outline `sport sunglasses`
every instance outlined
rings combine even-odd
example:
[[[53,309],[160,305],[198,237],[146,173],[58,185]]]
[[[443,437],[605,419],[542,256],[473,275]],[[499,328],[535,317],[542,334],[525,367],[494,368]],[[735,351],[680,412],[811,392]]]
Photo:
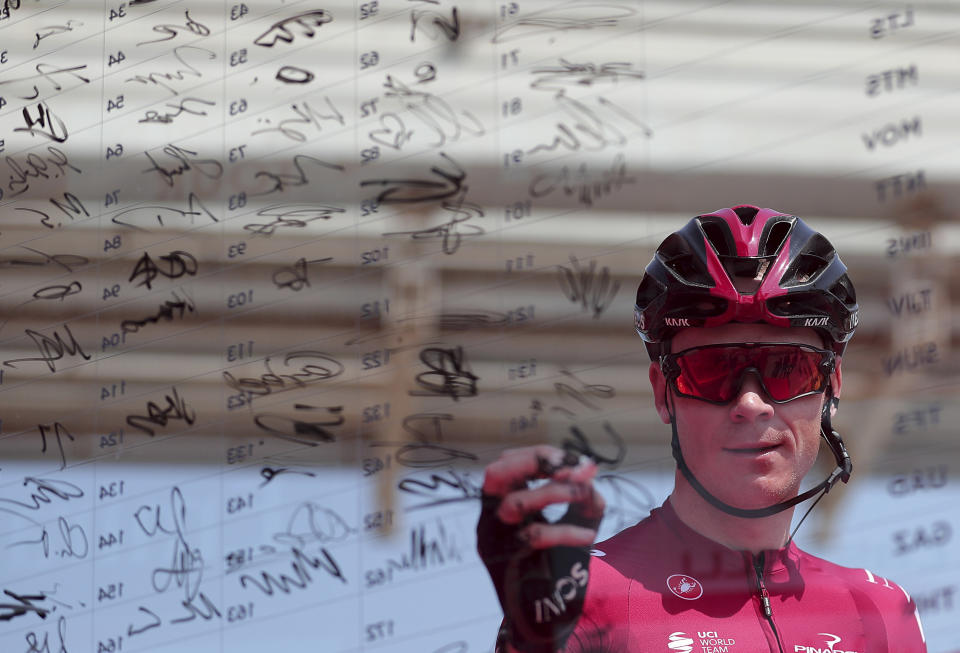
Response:
[[[800,343],[732,343],[700,346],[661,356],[660,363],[667,381],[678,395],[717,404],[726,404],[738,395],[747,372],[755,372],[767,397],[776,403],[783,403],[805,396],[822,392],[828,386],[830,374],[835,370],[835,352]]]

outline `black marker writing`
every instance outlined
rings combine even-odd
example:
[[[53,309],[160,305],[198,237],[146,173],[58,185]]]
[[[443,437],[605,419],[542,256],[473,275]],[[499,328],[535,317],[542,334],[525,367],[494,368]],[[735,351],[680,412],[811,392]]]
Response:
[[[286,266],[275,271],[272,276],[272,280],[276,287],[281,289],[287,288],[295,292],[302,290],[305,287],[309,287],[310,283],[307,274],[307,265],[313,263],[320,263],[332,261],[334,257],[327,257],[320,259],[314,259],[308,262],[304,257],[300,257],[292,266]]]
[[[621,80],[639,80],[644,78],[644,72],[632,70],[632,64],[627,62],[616,62],[604,63],[598,66],[593,63],[573,63],[561,58],[559,65],[533,69],[530,74],[537,77],[530,85],[531,89],[562,91],[567,87],[588,87],[597,82],[604,81],[617,82]]]
[[[431,499],[423,503],[410,506],[409,511],[450,503],[475,500],[481,497],[481,486],[470,478],[469,473],[462,472],[451,469],[445,472],[437,473],[431,473],[428,479],[424,480],[416,477],[408,477],[401,480],[396,486],[400,491],[417,496]]]
[[[460,21],[457,7],[452,7],[450,20],[438,11],[423,9],[412,9],[410,14],[411,26],[410,41],[415,42],[418,29],[424,32],[427,37],[434,41],[440,36],[446,37],[451,42],[458,40],[460,33]],[[428,3],[433,0],[419,0]]]
[[[184,26],[170,24],[158,25],[153,26],[152,30],[161,34],[168,34],[164,37],[150,41],[139,42],[136,46],[141,46],[146,44],[167,41],[176,37],[181,30],[186,30],[193,34],[201,36],[207,36],[211,33],[209,28],[190,17],[188,9],[185,12],[186,21]]]
[[[38,510],[44,505],[49,505],[56,499],[67,501],[73,498],[80,498],[84,496],[83,490],[70,482],[60,480],[26,477],[22,483],[23,487],[34,486],[27,502],[12,499],[0,498],[0,511],[8,512],[20,516],[17,512],[5,506],[9,505],[28,510]]]
[[[200,98],[190,97],[186,97],[177,102],[168,102],[165,106],[173,110],[161,114],[155,110],[148,110],[142,119],[138,120],[139,123],[150,123],[167,124],[172,123],[175,118],[182,114],[202,116],[208,115],[206,111],[199,107],[191,106],[187,104],[199,104],[207,106],[216,106],[215,102]]]
[[[152,166],[140,172],[145,174],[156,171],[168,186],[173,187],[175,180],[174,178],[189,170],[193,170],[206,177],[213,179],[221,179],[223,172],[223,165],[215,159],[206,159],[198,158],[198,152],[170,144],[163,147],[163,153],[175,159],[178,163],[173,168],[166,168],[160,165],[149,152],[144,151],[144,155],[150,160]]]
[[[323,408],[295,403],[295,410],[313,411],[326,410],[332,417],[326,420],[305,421],[273,413],[260,413],[255,416],[254,423],[261,429],[270,435],[285,440],[309,446],[317,446],[322,443],[334,442],[337,438],[328,428],[342,425],[345,421],[343,414],[343,406],[335,406]]]
[[[545,173],[534,178],[529,187],[529,194],[535,198],[543,198],[560,189],[566,197],[575,197],[581,203],[590,207],[593,202],[620,190],[624,185],[636,183],[636,178],[627,176],[626,165],[622,154],[617,154],[610,168],[593,175],[588,169],[586,163],[582,163],[572,170],[569,165],[564,165],[559,173]]]
[[[124,80],[128,82],[135,82],[146,85],[153,85],[162,87],[175,96],[180,93],[174,88],[169,83],[182,81],[187,77],[200,78],[204,75],[195,67],[185,60],[188,53],[198,52],[207,54],[206,59],[211,60],[216,59],[216,53],[211,50],[196,46],[184,45],[174,48],[173,53],[179,64],[185,67],[171,72],[158,71],[140,75]]]
[[[300,27],[300,34],[307,38],[311,38],[316,34],[315,29],[333,20],[333,16],[321,9],[308,11],[282,20],[275,23],[266,31],[260,35],[254,40],[254,44],[264,47],[273,47],[279,42],[289,43],[294,40],[295,34],[290,28],[294,25]]]
[[[609,117],[600,115],[591,107],[577,99],[571,98],[562,91],[556,94],[555,101],[568,119],[555,123],[556,133],[551,142],[538,144],[526,150],[529,155],[542,151],[553,151],[561,147],[571,151],[600,151],[611,145],[623,145],[627,143],[629,131],[639,128],[647,137],[652,136],[653,131],[631,113],[602,96],[597,97],[596,102],[600,107],[606,109]],[[623,123],[630,123],[631,128],[625,127]]]
[[[76,27],[83,26],[82,22],[68,18],[66,25],[59,26],[49,26],[40,28],[35,35],[35,41],[33,45],[33,49],[37,48],[41,40],[53,35],[71,31]]]
[[[140,634],[152,628],[159,627],[162,623],[162,621],[158,615],[144,606],[139,606],[138,611],[143,612],[150,616],[152,620],[144,625],[134,628],[133,624],[128,624],[127,635],[130,636]]]
[[[173,386],[172,392],[164,397],[167,406],[163,407],[152,401],[147,402],[147,415],[131,415],[126,418],[126,422],[129,426],[139,429],[151,437],[155,435],[155,427],[164,427],[172,420],[183,420],[189,425],[193,424],[196,418],[196,413],[191,409],[187,407],[186,400],[180,396],[177,388]]]
[[[138,333],[143,326],[163,321],[171,321],[184,318],[185,314],[196,312],[196,305],[185,291],[181,289],[186,299],[181,298],[175,290],[171,293],[173,298],[164,301],[155,314],[139,319],[126,319],[121,321],[120,326],[123,333]]]
[[[51,338],[31,329],[26,329],[25,333],[33,340],[41,355],[37,357],[28,357],[4,361],[4,365],[16,368],[14,363],[27,362],[45,362],[52,373],[56,371],[55,363],[65,357],[78,355],[86,361],[92,357],[84,352],[70,330],[68,325],[64,324],[63,328],[66,334],[67,343],[56,330]]]
[[[34,299],[53,300],[62,300],[68,296],[80,293],[82,290],[82,284],[76,280],[66,285],[61,284],[49,286],[39,289],[33,293]]]
[[[81,175],[81,170],[69,163],[66,154],[55,146],[47,146],[49,155],[41,156],[35,153],[28,154],[22,163],[12,156],[7,156],[5,160],[10,170],[10,175],[7,187],[11,192],[11,197],[21,194],[30,188],[30,179],[55,179],[66,176],[65,168],[68,168]]]
[[[270,217],[274,218],[271,222],[263,223],[252,223],[244,225],[245,230],[256,236],[272,236],[278,228],[301,228],[314,221],[330,219],[333,215],[345,213],[345,209],[339,207],[318,205],[275,205],[259,210],[256,214],[261,217]]]
[[[430,468],[465,460],[476,461],[477,455],[450,447],[443,443],[442,423],[453,421],[453,415],[442,413],[419,413],[404,417],[402,424],[403,429],[414,438],[415,442],[401,442],[381,441],[371,442],[370,447],[396,447],[395,460],[399,463],[412,468]]]
[[[229,371],[222,371],[224,380],[228,386],[241,393],[248,393],[253,398],[304,387],[310,384],[336,377],[343,373],[345,369],[342,363],[322,352],[305,350],[290,352],[283,357],[283,364],[287,369],[275,371],[271,362],[271,357],[266,357],[263,364],[267,371],[258,377],[236,377]],[[288,368],[292,361],[296,361],[301,367],[295,371]]]
[[[293,84],[303,84],[311,82],[315,77],[314,73],[308,70],[296,66],[284,65],[276,72],[275,79],[284,83]]]
[[[596,261],[591,261],[588,268],[582,268],[576,257],[570,255],[571,267],[558,266],[558,279],[564,295],[572,302],[581,305],[583,311],[588,311],[592,313],[594,318],[598,318],[612,303],[620,287],[620,281],[611,281],[609,269],[606,265],[600,271],[599,280],[595,275]]]
[[[38,260],[19,258],[0,260],[0,268],[21,266],[28,267],[43,266],[54,264],[61,266],[69,272],[73,271],[74,266],[81,267],[89,264],[90,259],[86,257],[72,254],[55,254],[51,255],[25,245],[19,245],[24,249],[39,255],[42,259]]]
[[[33,136],[42,136],[55,142],[62,143],[68,139],[68,131],[62,119],[52,113],[48,105],[44,100],[37,104],[36,109],[37,115],[35,119],[31,114],[29,107],[23,107],[22,116],[26,126],[14,128],[13,132],[25,132]]]
[[[186,251],[178,250],[159,257],[159,265],[145,252],[137,262],[128,279],[130,283],[137,281],[134,285],[138,287],[145,285],[148,289],[152,288],[151,284],[158,275],[170,279],[175,279],[186,275],[195,276],[198,270],[198,262],[193,255]]]
[[[290,474],[303,475],[311,477],[316,477],[315,473],[307,471],[295,470],[284,467],[274,467],[264,466],[260,472],[261,477],[264,479],[259,487],[263,487],[279,476],[285,474]]]
[[[269,133],[276,133],[296,142],[304,142],[308,139],[303,127],[312,126],[318,134],[322,131],[321,120],[334,122],[342,126],[346,123],[343,116],[326,95],[324,101],[329,109],[326,113],[313,109],[307,101],[292,104],[290,108],[296,117],[287,118],[278,122],[276,126],[266,127],[252,131],[251,136]],[[271,120],[267,118],[258,118],[257,123],[271,124]]]
[[[25,635],[25,640],[29,647],[25,653],[51,653],[49,638],[49,633],[44,632],[42,643],[35,632],[31,631]],[[59,649],[54,649],[53,653],[68,653],[65,646],[66,636],[66,620],[64,616],[60,616],[57,621],[57,636],[59,640]]]
[[[298,187],[308,184],[310,180],[306,176],[303,165],[309,162],[318,166],[342,172],[345,168],[339,164],[332,164],[311,156],[299,154],[293,157],[292,164],[296,171],[295,173],[276,173],[268,171],[258,171],[254,177],[258,179],[262,177],[272,179],[274,183],[273,187],[253,194],[258,195],[264,195],[276,192],[282,192],[289,186]]]
[[[164,214],[168,220],[190,216],[190,225],[194,224],[196,216],[205,216],[214,222],[218,222],[217,218],[206,208],[195,193],[191,192],[188,198],[188,208],[184,210],[161,206],[146,206],[127,209],[118,213],[111,219],[112,223],[140,230],[146,230],[137,223],[156,221],[161,227],[165,227]]]
[[[47,447],[47,434],[48,430],[53,429],[59,451],[61,461],[60,470],[64,469],[66,465],[64,448],[61,436],[66,435],[70,441],[75,441],[74,436],[58,421],[51,424],[38,424],[38,429],[40,433],[42,442],[41,453],[46,453]]]
[[[480,379],[468,369],[462,347],[453,348],[447,349],[436,347],[428,347],[421,351],[419,358],[430,370],[426,372],[421,372],[415,377],[415,381],[423,390],[409,391],[412,396],[448,396],[456,401],[461,397],[477,396],[476,382]]]
[[[46,595],[42,593],[27,595],[20,595],[4,588],[3,593],[18,603],[0,603],[0,621],[9,621],[15,618],[29,613],[37,615],[44,620],[50,611],[48,609],[34,605],[33,601],[42,601],[46,599]]]
[[[298,548],[292,548],[293,559],[290,565],[293,575],[280,574],[279,578],[267,572],[261,572],[259,579],[249,574],[243,574],[238,581],[245,590],[250,584],[268,596],[272,596],[278,591],[284,594],[290,594],[293,589],[304,589],[314,580],[309,570],[323,569],[330,577],[337,579],[346,584],[347,582],[335,558],[327,549],[321,546],[320,557],[310,557]]]
[[[598,4],[570,5],[563,5],[523,15],[523,17],[500,27],[492,40],[493,43],[502,43],[554,31],[587,30],[598,28],[614,28],[618,26],[621,19],[626,19],[636,14],[636,9],[613,4],[596,3]],[[598,15],[597,10],[607,10]]]
[[[53,65],[42,62],[35,65],[36,75],[31,75],[24,77],[4,80],[0,80],[0,87],[9,84],[15,84],[21,82],[27,82],[39,78],[49,83],[54,91],[60,92],[64,88],[56,77],[60,75],[69,75],[83,83],[90,83],[90,79],[85,77],[77,72],[86,68],[86,64],[79,65],[65,68],[60,68]],[[19,97],[26,100],[34,100],[38,98],[40,93],[36,84],[32,84],[33,88],[32,93]]]

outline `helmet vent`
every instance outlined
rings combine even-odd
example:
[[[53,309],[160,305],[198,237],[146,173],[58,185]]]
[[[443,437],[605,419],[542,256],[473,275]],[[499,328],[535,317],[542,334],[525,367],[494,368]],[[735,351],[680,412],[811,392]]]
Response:
[[[830,289],[830,292],[842,302],[846,306],[851,307],[856,304],[856,298],[854,289],[847,274],[843,274]]]
[[[731,235],[726,224],[713,221],[700,220],[701,227],[707,239],[711,244],[716,252],[720,256],[737,256],[737,251]]]
[[[652,302],[665,291],[665,287],[650,275],[645,275],[637,291],[636,302],[637,307],[643,310]]]
[[[713,287],[713,282],[707,271],[690,250],[689,246],[684,239],[675,233],[667,238],[658,249],[657,254],[665,266],[679,278],[689,283],[709,287]]]
[[[775,315],[791,318],[822,316],[832,316],[834,312],[830,302],[823,294],[815,291],[811,292],[790,293],[769,299],[767,303],[768,309]]]
[[[734,207],[733,210],[735,212],[742,224],[747,226],[751,225],[759,211],[757,206],[743,206]]]
[[[779,251],[792,229],[794,224],[792,220],[778,220],[769,227],[769,232],[766,238],[761,240],[760,255],[774,255]]]
[[[781,287],[790,287],[809,283],[821,275],[829,266],[835,254],[832,246],[827,239],[818,234],[814,234],[804,245],[802,250],[797,255],[794,262],[783,276],[780,282]]]

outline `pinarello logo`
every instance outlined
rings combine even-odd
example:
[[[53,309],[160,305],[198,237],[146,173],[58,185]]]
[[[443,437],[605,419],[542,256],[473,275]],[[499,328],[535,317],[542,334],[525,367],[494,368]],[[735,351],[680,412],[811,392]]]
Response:
[[[670,651],[677,653],[692,653],[693,650],[694,640],[685,633],[683,632],[675,632],[669,635],[667,645]]]
[[[682,574],[675,574],[667,578],[667,585],[671,592],[678,597],[687,600],[694,600],[700,598],[703,593],[703,587],[701,583],[693,577]]]

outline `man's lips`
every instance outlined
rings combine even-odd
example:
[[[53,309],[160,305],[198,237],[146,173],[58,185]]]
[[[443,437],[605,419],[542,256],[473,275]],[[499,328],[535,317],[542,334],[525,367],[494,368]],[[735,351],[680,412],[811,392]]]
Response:
[[[730,453],[739,454],[752,454],[765,453],[773,450],[779,447],[781,443],[751,443],[753,444],[739,445],[732,447],[724,447],[723,450]]]

